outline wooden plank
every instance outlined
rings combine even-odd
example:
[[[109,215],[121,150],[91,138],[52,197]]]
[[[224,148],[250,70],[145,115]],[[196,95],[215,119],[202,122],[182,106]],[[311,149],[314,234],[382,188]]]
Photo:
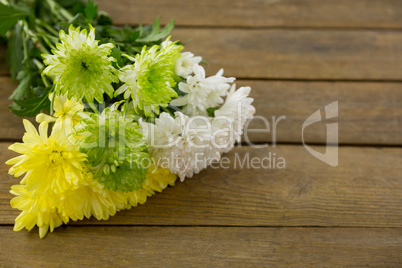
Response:
[[[225,75],[241,78],[281,79],[342,80],[402,80],[402,69],[400,65],[402,58],[402,32],[394,31],[379,31],[297,30],[231,29],[176,29],[173,33],[173,40],[193,40],[187,44],[186,49],[200,55],[208,62],[207,73],[213,74],[221,68],[225,69]]]
[[[170,19],[175,18],[177,26],[214,26],[237,27],[312,27],[377,28],[402,28],[402,8],[398,0],[352,0],[331,1],[313,0],[296,1],[292,0],[269,0],[265,1],[253,0],[225,0],[215,1],[211,0],[199,1],[183,1],[175,0],[167,2],[162,0],[147,1],[125,0],[118,1],[98,0],[100,9],[109,12],[115,23],[124,24],[150,23],[160,14],[163,23],[167,23]]]
[[[221,168],[209,168],[194,177],[165,190],[163,193],[149,199],[144,205],[118,213],[107,221],[86,220],[77,222],[77,224],[126,225],[220,225],[243,226],[320,226],[331,227],[335,226],[364,227],[402,227],[402,148],[339,147],[339,166],[335,168],[329,166],[310,155],[303,146],[282,145],[275,148],[260,148],[238,147],[227,155],[230,164]],[[19,211],[10,208],[9,202],[12,196],[8,192],[10,186],[19,181],[7,175],[7,166],[0,165],[0,210],[0,224],[12,224]],[[268,159],[263,160],[265,168],[252,168],[252,165],[240,167],[248,153],[250,160],[271,157],[271,168]],[[0,142],[0,163],[15,155],[6,149],[9,144]],[[279,169],[277,164],[282,157],[286,164],[286,169]],[[312,147],[320,152],[325,151],[325,147]]]
[[[402,31],[371,31],[307,30],[239,29],[174,29],[173,34],[173,39],[186,40],[193,39],[185,48],[201,56],[210,64],[206,68],[209,75],[215,74],[221,68],[225,68],[225,75],[241,78],[277,79],[338,80],[402,80],[402,69],[400,65],[402,58]]]
[[[349,82],[345,83],[339,82],[312,82],[248,81],[238,81],[239,86],[251,85],[252,89],[251,96],[255,99],[254,104],[257,111],[255,119],[250,122],[247,134],[250,141],[265,142],[272,144],[275,140],[281,142],[302,143],[303,122],[312,114],[320,108],[324,119],[324,106],[337,101],[339,106],[339,117],[331,120],[324,120],[304,128],[304,140],[308,143],[326,143],[327,129],[326,123],[339,122],[339,144],[385,144],[398,145],[402,144],[402,83],[361,83]],[[267,129],[263,119],[258,116],[268,119],[270,129],[268,133],[263,131],[253,132],[253,129]],[[276,123],[276,135],[273,134],[275,122],[282,116],[287,116]]]
[[[17,86],[17,84],[12,82],[11,78],[7,76],[0,77],[0,125],[2,126],[0,130],[0,139],[7,140],[21,140],[24,133],[24,130],[22,122],[22,118],[15,115],[9,110],[8,106],[12,103],[9,99],[9,97],[13,91]],[[34,118],[30,118],[30,121],[36,124],[34,121]]]
[[[173,227],[70,227],[59,229],[41,241],[35,233],[20,232],[15,234],[10,227],[0,227],[0,232],[3,242],[0,249],[0,266],[24,266],[28,263],[31,267],[46,266],[60,266],[65,267],[80,266],[113,267],[117,266],[176,267],[275,267],[279,266],[292,267],[398,267],[402,261],[402,229],[351,228],[347,229],[331,228],[256,228],[200,227],[177,228]]]
[[[6,45],[4,43],[0,43],[0,76],[9,75],[9,73],[6,58]]]
[[[247,138],[252,142],[268,142],[272,144],[275,140],[279,142],[302,143],[302,127],[305,120],[315,111],[335,101],[339,101],[339,143],[344,144],[380,144],[395,145],[402,144],[402,96],[402,83],[364,83],[294,82],[241,80],[237,82],[238,86],[251,86],[253,90],[251,96],[255,99],[254,104],[257,110],[257,115],[268,119],[270,131],[263,131],[266,127],[264,121],[258,117],[251,121],[248,127]],[[20,140],[24,132],[21,119],[10,112],[7,107],[9,104],[8,97],[16,86],[8,77],[0,77],[0,123],[3,127],[0,131],[0,139],[13,139]],[[326,127],[327,121],[323,121],[305,128],[305,141],[311,143],[326,143]],[[273,135],[274,120],[273,115],[277,121],[281,116],[286,116],[286,119],[278,121],[276,128],[276,135]],[[261,130],[253,133],[254,129]]]

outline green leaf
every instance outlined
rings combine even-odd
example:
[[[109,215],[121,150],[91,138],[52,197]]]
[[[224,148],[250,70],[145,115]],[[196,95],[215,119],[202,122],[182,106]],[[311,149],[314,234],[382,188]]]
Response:
[[[98,39],[105,38],[109,38],[113,40],[115,42],[122,42],[126,41],[126,37],[121,29],[118,28],[114,26],[96,26],[96,34],[99,35]]]
[[[50,106],[50,101],[48,97],[51,88],[36,87],[38,88],[34,88],[34,94],[35,94],[32,98],[28,98],[21,100],[15,99],[13,104],[9,106],[11,111],[18,116],[22,116],[33,117],[40,113],[43,110],[48,110],[49,112]]]
[[[13,81],[15,81],[17,77],[17,75],[24,67],[23,61],[24,59],[23,42],[22,31],[22,27],[20,24],[16,24],[13,31],[11,37],[10,35],[7,51],[7,60],[10,67],[10,73]]]
[[[97,13],[98,7],[94,2],[93,0],[89,0],[85,9],[85,16],[89,19],[87,20],[91,20],[96,17]]]
[[[11,29],[19,20],[24,18],[27,14],[21,10],[18,10],[10,6],[7,6],[3,4],[0,4],[0,35],[3,36],[5,35],[7,31]]]
[[[207,112],[209,117],[215,117],[215,116],[214,112],[219,109],[219,107],[215,107],[213,108],[207,108]]]
[[[118,66],[123,67],[124,65],[122,64],[124,64],[122,60],[123,60],[122,55],[122,53],[120,47],[116,46],[112,48],[111,55],[115,60],[116,58],[116,66],[114,67],[120,67]]]
[[[132,46],[133,52],[137,53],[141,53],[141,52],[143,48],[143,46],[134,46],[133,48]]]
[[[17,87],[9,98],[14,100],[17,99],[22,99],[27,96],[29,95],[30,91],[31,82],[33,77],[33,73],[25,70],[23,70],[19,72],[17,76],[17,80],[19,80],[19,84],[18,87]]]
[[[98,25],[112,25],[113,23],[112,19],[106,14],[104,14],[101,12],[99,12]]]
[[[57,0],[57,3],[61,6],[68,10],[71,14],[84,13],[86,5],[82,0]]]
[[[146,36],[143,37],[136,40],[138,42],[155,42],[164,38],[168,36],[173,29],[174,27],[174,20],[173,20],[163,28],[164,29],[160,31],[160,17],[158,17],[154,22],[152,27],[152,31]]]
[[[138,30],[128,26],[125,26],[122,30],[126,38],[126,42],[127,41],[130,43],[134,42],[139,38],[141,33],[140,30]]]

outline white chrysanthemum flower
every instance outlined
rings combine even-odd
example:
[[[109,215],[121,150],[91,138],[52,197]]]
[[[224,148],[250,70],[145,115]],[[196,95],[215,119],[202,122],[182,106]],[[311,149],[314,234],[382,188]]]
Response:
[[[154,144],[153,148],[149,149],[150,153],[157,161],[158,165],[166,165],[171,172],[179,176],[182,182],[186,177],[190,177],[198,173],[212,162],[220,159],[221,152],[220,148],[214,147],[211,141],[212,134],[211,119],[199,116],[191,118],[180,112],[175,112],[176,117],[175,119],[167,113],[161,113],[160,118],[155,120],[155,124],[141,122],[142,131],[147,138],[150,145]],[[155,145],[157,140],[157,146]]]
[[[155,124],[145,123],[140,118],[141,129],[142,133],[143,133],[147,140],[149,145],[153,148],[166,148],[166,147],[174,144],[181,133],[182,129],[180,122],[180,118],[173,118],[169,113],[164,112],[161,113],[159,118],[155,119]]]
[[[222,117],[215,118],[211,118],[212,134],[212,146],[222,152],[228,152],[234,145],[234,139],[233,126],[234,120],[230,117],[226,117],[220,116]]]
[[[188,94],[171,101],[171,105],[178,106],[184,106],[183,111],[186,114],[192,116],[198,115],[207,116],[207,108],[216,107],[223,103],[223,97],[226,96],[227,92],[230,87],[229,83],[234,82],[235,78],[229,78],[223,77],[223,69],[219,70],[215,76],[207,77],[205,75],[205,71],[203,67],[196,64],[193,68],[195,76],[188,76],[187,83],[179,82],[179,89],[183,92]]]
[[[175,73],[179,76],[185,78],[186,78],[193,73],[193,65],[197,65],[201,62],[202,58],[198,56],[196,58],[193,53],[189,52],[185,52],[183,53],[182,53],[180,58],[177,60],[175,68]]]
[[[67,93],[69,98],[75,97],[79,100],[85,98],[86,101],[91,102],[95,99],[99,102],[103,102],[103,94],[105,93],[112,97],[114,91],[112,83],[118,82],[112,62],[116,60],[109,56],[114,45],[110,43],[98,45],[99,41],[95,40],[95,30],[91,25],[89,35],[86,29],[80,31],[80,27],[75,29],[71,24],[67,35],[64,31],[60,31],[60,37],[61,43],[56,44],[57,49],[53,50],[53,55],[43,55],[44,63],[48,66],[44,69],[43,73],[54,78],[54,82],[58,91],[62,94]]]
[[[232,128],[233,136],[233,140],[230,147],[224,151],[229,151],[236,141],[238,142],[241,140],[241,136],[243,132],[243,128],[247,120],[251,119],[255,113],[255,107],[251,104],[255,99],[248,97],[251,90],[251,87],[240,87],[237,91],[235,83],[231,88],[226,99],[224,104],[219,109],[215,111],[215,120],[225,120],[225,118],[231,118],[233,121]]]

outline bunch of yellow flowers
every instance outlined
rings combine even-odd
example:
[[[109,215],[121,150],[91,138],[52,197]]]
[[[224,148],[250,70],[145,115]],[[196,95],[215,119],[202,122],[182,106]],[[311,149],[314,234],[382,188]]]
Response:
[[[37,116],[37,120],[41,122],[39,126],[39,131],[27,120],[23,121],[26,132],[23,137],[23,143],[15,143],[8,148],[22,155],[10,159],[7,163],[11,166],[9,173],[17,177],[25,174],[19,185],[12,186],[11,193],[16,196],[11,201],[12,207],[22,211],[16,219],[14,230],[18,231],[24,228],[31,230],[35,225],[39,227],[39,234],[42,239],[49,230],[52,232],[57,227],[72,220],[79,220],[93,216],[99,220],[105,220],[114,215],[117,211],[130,208],[144,203],[149,196],[161,191],[169,185],[173,186],[177,176],[173,174],[167,169],[151,166],[146,173],[146,178],[139,189],[127,192],[107,190],[104,185],[93,179],[93,173],[86,167],[87,155],[82,153],[74,141],[74,127],[80,121],[77,112],[82,111],[84,107],[74,99],[69,99],[65,96],[56,96],[55,101],[55,112],[52,117],[41,114]],[[48,126],[51,121],[55,122],[48,137]]]

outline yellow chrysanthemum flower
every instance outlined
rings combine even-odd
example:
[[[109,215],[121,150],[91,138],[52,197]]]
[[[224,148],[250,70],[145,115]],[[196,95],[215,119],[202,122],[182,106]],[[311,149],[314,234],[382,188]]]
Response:
[[[66,192],[63,197],[58,210],[63,219],[67,217],[75,221],[78,220],[82,220],[84,217],[89,218],[93,216],[98,220],[107,220],[110,216],[114,216],[118,211],[130,208],[146,202],[147,198],[153,195],[156,191],[160,192],[169,185],[173,186],[177,176],[173,174],[167,169],[160,168],[156,169],[153,165],[148,171],[147,178],[143,184],[143,188],[129,192],[112,191],[105,189],[104,185],[101,184],[95,180],[93,180],[93,175],[86,171],[84,175],[86,178],[86,185],[74,190]]]
[[[163,168],[156,168],[153,164],[148,171],[147,175],[147,179],[143,187],[145,189],[151,190],[153,195],[155,191],[156,192],[161,192],[168,186],[174,186],[175,182],[178,176],[172,173],[171,173],[169,169]]]
[[[22,211],[15,221],[14,231],[20,231],[25,227],[29,232],[36,224],[39,228],[39,234],[42,239],[46,235],[49,229],[52,232],[63,223],[68,223],[70,219],[75,220],[82,220],[84,217],[89,218],[92,216],[99,220],[106,220],[120,210],[124,209],[125,197],[115,192],[105,190],[103,185],[92,179],[92,174],[84,171],[85,183],[76,189],[57,194],[50,192],[41,195],[27,190],[27,185],[14,185],[10,192],[16,196],[10,202],[11,206]]]
[[[16,196],[10,202],[11,206],[22,211],[15,221],[14,231],[18,231],[24,228],[31,230],[35,225],[39,227],[39,234],[42,239],[49,230],[52,232],[57,227],[64,223],[68,223],[70,219],[75,221],[93,216],[99,220],[106,220],[118,211],[142,204],[156,192],[160,192],[169,185],[173,186],[177,176],[171,173],[168,169],[157,168],[153,165],[149,168],[141,189],[130,192],[110,191],[97,181],[93,179],[93,174],[85,167],[86,155],[79,152],[79,148],[70,142],[68,138],[71,130],[67,130],[62,120],[54,125],[51,135],[47,136],[48,125],[45,121],[39,127],[39,133],[29,121],[23,120],[26,132],[23,138],[24,143],[11,144],[10,149],[22,154],[6,162],[7,164],[14,165],[10,169],[9,173],[16,176],[26,174],[20,185],[14,185],[10,192]]]
[[[156,169],[153,164],[148,170],[147,174],[147,178],[143,184],[143,188],[141,189],[126,193],[120,193],[125,197],[126,201],[124,208],[129,209],[138,205],[138,204],[142,204],[146,202],[147,198],[155,194],[155,192],[160,192],[168,186],[168,185],[173,186],[177,178],[175,174],[171,173],[169,169],[159,168]]]
[[[8,160],[5,164],[12,165],[8,173],[17,177],[27,173],[20,183],[27,185],[27,190],[32,191],[40,195],[45,194],[48,192],[62,193],[70,189],[76,189],[83,180],[82,170],[86,159],[86,155],[80,152],[78,147],[70,142],[68,138],[70,133],[68,128],[66,128],[61,124],[55,124],[49,137],[48,136],[48,124],[45,122],[39,125],[39,134],[36,129],[27,119],[23,121],[26,131],[23,137],[23,143],[16,143],[10,146],[9,149],[23,155]]]
[[[66,192],[58,208],[58,211],[64,220],[65,216],[75,221],[78,220],[82,220],[84,217],[89,218],[93,216],[98,220],[107,220],[110,216],[114,216],[116,212],[125,209],[129,209],[138,205],[139,204],[144,204],[148,197],[152,196],[156,191],[160,192],[169,185],[173,186],[177,178],[176,174],[172,174],[168,169],[157,168],[151,167],[148,171],[147,176],[142,189],[134,190],[130,192],[111,191],[106,189],[102,184],[93,179],[93,174],[86,172],[85,176],[87,185],[81,187],[75,190]]]
[[[84,185],[75,190],[68,191],[64,194],[63,199],[58,207],[59,214],[65,217],[70,218],[75,221],[78,220],[82,220],[84,217],[89,218],[93,216],[98,220],[106,220],[111,216],[115,215],[116,212],[123,209],[124,197],[117,193],[104,188],[104,186],[97,181],[93,179],[93,174],[85,170],[84,175],[85,181]]]
[[[17,196],[10,201],[11,207],[16,208],[22,211],[19,216],[15,220],[14,231],[19,231],[25,228],[29,231],[36,225],[38,226],[40,238],[43,238],[47,233],[50,227],[51,233],[56,228],[63,224],[63,218],[58,213],[54,204],[60,199],[60,196],[53,193],[40,195],[34,194],[30,191],[28,191],[26,185],[15,185],[11,187],[11,193]],[[64,224],[68,222],[68,219],[64,220]]]
[[[46,122],[51,123],[49,122],[63,123],[68,120],[71,121],[73,125],[77,124],[81,118],[78,113],[84,111],[84,106],[74,97],[68,100],[67,93],[63,95],[59,95],[54,97],[53,106],[54,112],[53,116],[51,116],[41,113],[36,116],[36,121],[39,123]],[[54,93],[53,93],[49,95],[49,98],[52,102]]]

